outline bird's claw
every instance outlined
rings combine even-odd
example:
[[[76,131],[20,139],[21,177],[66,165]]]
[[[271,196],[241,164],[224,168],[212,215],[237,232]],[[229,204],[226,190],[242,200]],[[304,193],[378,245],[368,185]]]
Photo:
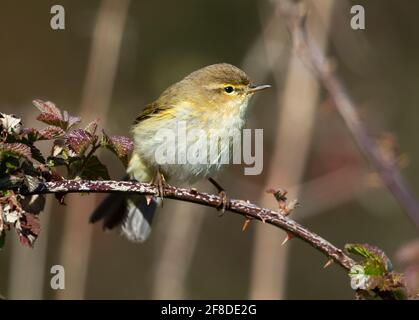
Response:
[[[219,217],[223,216],[225,212],[228,208],[229,200],[225,191],[223,190],[219,192],[219,196],[220,198],[219,203],[217,207],[217,210],[220,211],[219,215],[218,215]]]
[[[153,184],[157,187],[158,195],[161,199],[161,203],[163,207],[164,192],[164,188],[167,184],[163,174],[158,171],[157,170],[156,176],[153,178],[152,183]]]

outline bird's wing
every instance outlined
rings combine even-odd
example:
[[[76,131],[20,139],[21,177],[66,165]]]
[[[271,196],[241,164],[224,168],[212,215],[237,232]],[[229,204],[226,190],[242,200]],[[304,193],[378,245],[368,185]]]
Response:
[[[134,125],[139,123],[144,120],[157,115],[164,111],[169,109],[172,108],[172,105],[163,103],[160,101],[156,101],[154,102],[149,104],[145,106],[145,107],[139,115],[134,121]]]

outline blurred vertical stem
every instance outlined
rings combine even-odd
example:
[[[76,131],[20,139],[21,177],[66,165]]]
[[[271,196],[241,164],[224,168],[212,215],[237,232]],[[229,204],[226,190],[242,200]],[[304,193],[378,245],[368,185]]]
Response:
[[[154,276],[151,295],[153,299],[177,299],[188,298],[186,287],[187,274],[193,259],[197,247],[199,234],[202,229],[205,208],[195,208],[194,211],[201,210],[203,214],[197,214],[188,219],[182,219],[182,215],[186,205],[181,203],[176,203],[170,214],[160,218],[164,222],[156,228],[165,228],[165,232],[156,232],[167,235],[157,244],[154,272]],[[243,69],[255,79],[263,83],[271,71],[272,64],[276,64],[276,61],[283,57],[283,51],[279,49],[274,52],[275,56],[269,65],[261,63],[264,57],[264,38],[261,34],[249,48],[243,59]],[[276,27],[276,17],[273,15],[264,27],[265,30],[271,30]]]
[[[171,205],[170,214],[160,217],[164,219],[164,224],[160,227],[166,230],[157,234],[166,235],[158,243],[159,247],[155,250],[156,254],[151,296],[152,299],[185,299],[189,298],[186,288],[186,280],[198,242],[198,240],[202,226],[203,220],[205,216],[203,212],[205,208],[198,208],[188,209],[186,204],[178,202]],[[185,211],[192,210],[197,211],[200,209],[202,212],[189,216],[186,220],[184,216]]]
[[[384,156],[378,145],[370,135],[367,129],[362,122],[361,118],[355,105],[345,86],[336,74],[333,65],[327,58],[321,49],[321,45],[314,39],[308,35],[306,24],[306,3],[288,1],[279,11],[286,20],[293,38],[294,49],[302,60],[310,69],[327,91],[331,99],[361,151],[370,162],[388,189],[414,223],[419,227],[419,204],[406,182],[400,171],[397,162],[394,158],[389,160]]]
[[[47,196],[45,208],[40,216],[40,221],[42,228],[41,233],[33,249],[22,245],[19,240],[11,239],[11,246],[10,273],[8,277],[9,281],[7,298],[12,300],[21,299],[39,300],[44,298],[43,294],[45,286],[49,284],[49,279],[45,279],[45,275],[49,274],[50,266],[46,265],[48,242],[48,228],[50,220],[52,205],[54,200]]]
[[[110,105],[124,29],[128,14],[129,0],[103,0],[100,5],[95,23],[92,42],[81,103],[80,114],[85,121],[95,118],[100,118],[102,126],[106,127],[105,121]],[[77,195],[72,195],[66,200],[71,205],[67,207],[63,233],[62,244],[60,251],[60,262],[65,268],[67,277],[66,290],[58,291],[56,298],[61,299],[82,299],[84,295],[88,266],[92,233],[92,227],[87,222],[88,214],[92,212],[96,205],[97,196],[81,197]]]
[[[281,147],[274,148],[274,153],[271,158],[265,189],[278,186],[296,186],[301,184],[312,137],[316,113],[316,108],[319,95],[319,84],[295,54],[291,54],[284,92],[278,99],[278,104],[281,108],[277,119],[276,145]],[[280,246],[286,236],[274,229],[258,224],[256,228],[252,261],[249,298],[254,299],[280,299],[284,298],[287,252],[287,245]],[[311,2],[315,10],[312,21],[313,36],[318,42],[323,51],[327,45],[328,33],[333,6],[333,0],[319,0]],[[268,60],[272,60],[275,55],[271,50],[271,42],[279,41],[276,33],[265,34],[265,47]],[[276,202],[271,194],[263,194],[260,202],[262,206],[275,206]],[[279,69],[273,65],[274,74],[277,84],[282,76],[275,71]],[[298,197],[298,187],[291,196]]]

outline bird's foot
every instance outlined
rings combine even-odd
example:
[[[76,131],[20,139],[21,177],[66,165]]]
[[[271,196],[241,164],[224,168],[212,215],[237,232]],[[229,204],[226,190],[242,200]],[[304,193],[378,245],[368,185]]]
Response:
[[[225,191],[220,191],[219,194],[220,200],[219,205],[216,209],[220,211],[219,216],[219,217],[223,216],[225,212],[228,208],[229,200]]]
[[[208,178],[209,182],[215,186],[218,191],[219,199],[220,197],[219,203],[217,207],[217,210],[220,211],[219,215],[220,217],[223,216],[225,212],[228,208],[229,204],[229,199],[225,191],[212,177]]]
[[[157,171],[155,177],[152,179],[151,184],[155,185],[157,187],[158,193],[158,197],[160,197],[162,206],[163,206],[164,192],[164,187],[167,186],[167,183],[165,179],[163,174],[159,171]],[[147,197],[147,201],[149,204],[149,200]],[[149,197],[152,198],[152,196]]]

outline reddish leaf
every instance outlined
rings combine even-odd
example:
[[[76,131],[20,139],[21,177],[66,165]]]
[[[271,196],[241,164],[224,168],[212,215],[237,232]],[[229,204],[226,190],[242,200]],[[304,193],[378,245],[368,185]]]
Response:
[[[57,126],[65,130],[69,129],[80,122],[82,120],[78,117],[72,116],[65,110],[62,115],[61,111],[55,106],[55,104],[49,101],[45,102],[41,100],[34,100],[33,103],[42,113],[37,117],[37,120],[41,121],[50,125]]]
[[[40,140],[49,140],[59,138],[64,136],[65,135],[65,131],[61,128],[57,126],[53,126],[53,125],[40,130],[39,132]]]
[[[38,236],[40,232],[40,225],[39,221],[38,216],[35,215],[30,213],[25,212],[22,216],[19,221],[21,226],[17,226],[17,231],[19,235],[20,240],[22,244],[27,245],[33,247],[34,243]]]
[[[55,114],[49,113],[41,113],[36,119],[40,121],[53,126],[57,126],[63,129],[66,129],[67,127],[67,123],[60,118]]]
[[[63,118],[61,112],[55,105],[55,104],[49,101],[43,101],[38,99],[33,101],[34,106],[38,108],[40,111],[42,113],[54,115],[56,119],[63,120]]]
[[[32,158],[31,151],[30,147],[24,144],[20,143],[0,143],[0,151],[7,152],[9,152],[18,156],[28,158],[26,159],[30,159]]]
[[[22,136],[28,140],[32,142],[39,140],[40,137],[39,132],[37,129],[33,128],[23,128],[21,131]]]
[[[88,132],[82,129],[76,129],[69,132],[66,137],[66,145],[72,150],[79,155],[83,154],[90,144],[94,141],[94,137]]]
[[[106,147],[115,153],[122,162],[126,165],[128,164],[128,160],[131,153],[134,147],[134,145],[133,141],[129,138],[125,136],[114,136],[108,137],[105,132],[103,132],[105,144]]]
[[[93,121],[88,124],[85,128],[86,131],[93,135],[95,135],[97,128],[98,124],[98,120],[97,119]]]

